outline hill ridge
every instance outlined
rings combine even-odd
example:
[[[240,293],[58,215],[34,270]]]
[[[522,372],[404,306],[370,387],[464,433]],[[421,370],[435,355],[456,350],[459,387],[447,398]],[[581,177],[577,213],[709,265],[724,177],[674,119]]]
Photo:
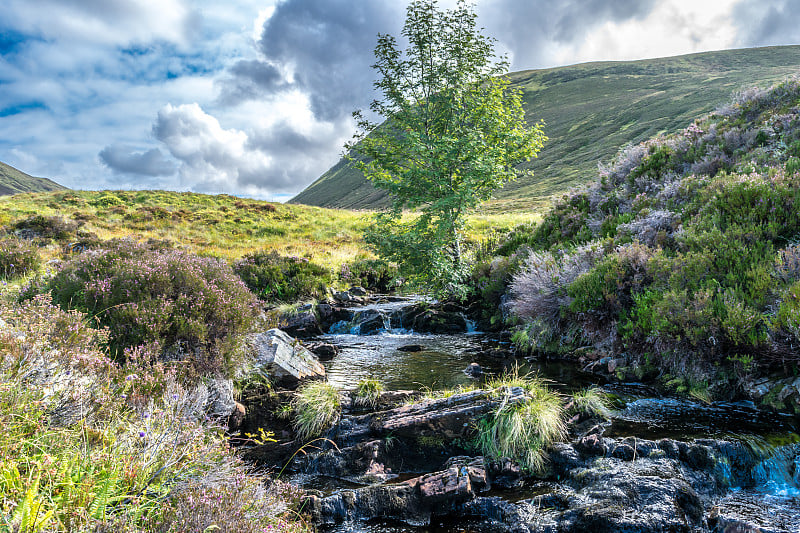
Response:
[[[0,196],[10,195],[29,192],[42,192],[58,190],[66,190],[67,188],[47,178],[34,177],[11,166],[0,161]]]
[[[509,74],[512,84],[523,89],[527,120],[532,124],[543,118],[546,132],[550,139],[537,159],[521,166],[535,172],[533,179],[522,179],[497,192],[496,209],[520,209],[547,203],[550,197],[592,180],[598,163],[611,160],[623,146],[647,140],[657,134],[675,132],[727,101],[733,92],[757,85],[767,86],[800,72],[800,46],[793,45],[702,52],[670,57],[629,61],[601,61],[543,69],[525,70]],[[374,208],[381,205],[384,193],[373,188],[360,173],[344,161],[340,161],[289,202],[320,206],[357,209]]]

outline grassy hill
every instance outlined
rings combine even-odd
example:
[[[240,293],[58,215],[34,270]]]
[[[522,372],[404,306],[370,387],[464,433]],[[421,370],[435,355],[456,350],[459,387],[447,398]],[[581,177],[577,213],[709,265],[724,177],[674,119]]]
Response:
[[[623,62],[596,62],[556,68],[518,72],[509,75],[513,85],[523,89],[527,120],[532,124],[541,119],[546,122],[545,132],[550,139],[538,159],[524,165],[535,170],[533,179],[521,180],[498,192],[489,209],[502,210],[541,207],[549,197],[594,179],[598,162],[609,162],[623,145],[637,143],[658,134],[675,132],[727,101],[732,93],[753,86],[767,86],[800,72],[800,46],[783,46],[702,53],[668,58]],[[380,205],[383,193],[373,188],[356,169],[341,161],[290,201],[292,203],[347,208],[373,208]]]
[[[0,197],[0,233],[31,227],[41,234],[43,225],[58,225],[48,232],[63,234],[62,243],[102,240],[129,236],[139,240],[153,239],[170,242],[194,253],[235,260],[253,251],[274,251],[285,256],[305,257],[327,268],[338,269],[343,263],[371,255],[362,239],[364,228],[369,222],[363,213],[310,206],[279,204],[230,196],[162,191],[75,191],[69,190]],[[538,220],[538,215],[518,213],[509,215],[472,216],[469,220],[468,239],[473,242],[485,240],[492,233]],[[58,222],[30,222],[34,216],[58,217]],[[51,251],[43,250],[45,256],[58,256],[60,249],[53,246]]]
[[[0,162],[0,196],[17,194],[27,192],[39,192],[59,190],[64,190],[66,188],[46,178],[39,178],[31,176],[19,170],[4,163]]]

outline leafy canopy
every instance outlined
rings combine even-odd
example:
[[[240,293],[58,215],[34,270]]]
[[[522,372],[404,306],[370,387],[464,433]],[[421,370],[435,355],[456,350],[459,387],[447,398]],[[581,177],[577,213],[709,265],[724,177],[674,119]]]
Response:
[[[384,34],[378,36],[373,67],[380,76],[374,85],[380,95],[370,106],[370,111],[386,120],[381,124],[373,123],[360,112],[354,113],[360,130],[348,146],[355,164],[375,186],[390,193],[393,202],[389,209],[376,215],[375,224],[367,231],[367,240],[381,256],[399,263],[402,273],[441,292],[456,292],[465,273],[462,239],[466,213],[491,197],[492,192],[517,176],[516,165],[536,156],[546,139],[540,124],[527,128],[520,91],[510,88],[508,80],[500,76],[507,72],[508,62],[495,56],[493,39],[483,36],[476,26],[476,16],[472,7],[461,0],[453,10],[439,11],[435,0],[416,0],[409,5],[402,35],[408,42],[406,50],[401,52],[394,37]],[[403,216],[407,210],[417,211],[414,215]]]

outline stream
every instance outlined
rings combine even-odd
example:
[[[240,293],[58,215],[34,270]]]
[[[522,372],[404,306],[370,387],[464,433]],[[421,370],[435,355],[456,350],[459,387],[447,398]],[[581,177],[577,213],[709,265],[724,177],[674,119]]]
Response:
[[[691,399],[661,396],[654,389],[639,383],[604,383],[600,376],[582,372],[572,364],[509,358],[510,345],[477,331],[469,323],[467,334],[422,334],[403,328],[398,317],[403,308],[414,302],[395,302],[352,308],[354,321],[336,323],[323,339],[339,347],[340,355],[325,363],[328,381],[341,390],[352,390],[364,378],[380,380],[387,391],[398,390],[434,391],[469,385],[475,385],[516,365],[520,374],[535,374],[546,380],[551,388],[565,395],[591,385],[601,386],[612,398],[616,408],[604,435],[613,438],[633,437],[654,440],[667,438],[682,441],[697,439],[720,439],[743,443],[760,458],[750,473],[728,471],[731,487],[715,504],[753,522],[770,526],[765,531],[800,531],[800,423],[797,417],[758,410],[748,402],[707,404]],[[397,532],[468,532],[489,531],[485,523],[436,521],[431,526],[417,527],[389,521],[351,521],[321,529],[333,533],[355,532],[374,533]],[[333,479],[304,474],[293,479],[296,483],[322,491],[326,495],[358,486]],[[524,501],[551,489],[529,486],[522,489],[490,492],[509,502]],[[383,318],[383,327],[366,336],[359,333],[359,316],[374,316],[377,311]],[[484,372],[480,377],[471,377],[463,371],[472,363],[478,363]],[[737,486],[737,480],[744,477],[752,481],[745,487]],[[397,349],[416,344],[418,351],[404,351]]]

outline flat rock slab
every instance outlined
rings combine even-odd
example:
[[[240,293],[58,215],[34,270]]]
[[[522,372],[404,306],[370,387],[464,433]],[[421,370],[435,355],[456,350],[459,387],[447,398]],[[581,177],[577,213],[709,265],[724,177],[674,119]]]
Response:
[[[452,439],[464,436],[478,418],[487,414],[497,407],[498,401],[487,390],[475,390],[443,398],[423,400],[378,414],[373,419],[369,428],[377,434],[393,434],[406,437],[433,436]],[[509,401],[524,397],[524,390],[511,390]]]

